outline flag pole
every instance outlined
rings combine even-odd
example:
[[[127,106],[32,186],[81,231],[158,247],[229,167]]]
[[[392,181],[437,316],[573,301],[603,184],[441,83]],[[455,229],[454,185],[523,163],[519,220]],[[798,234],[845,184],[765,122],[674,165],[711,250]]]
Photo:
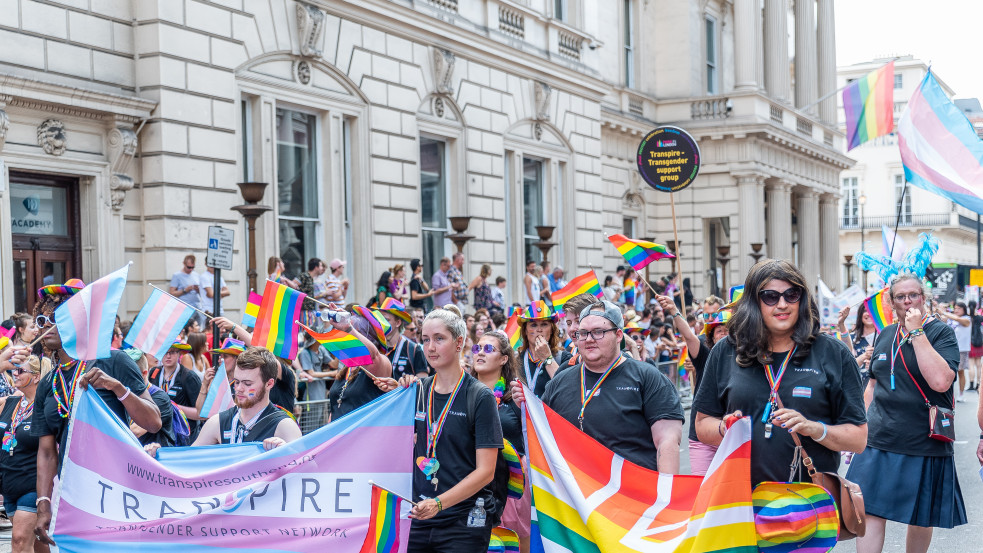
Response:
[[[679,269],[676,276],[680,283],[680,295],[681,299],[680,304],[680,311],[684,321],[686,320],[685,290],[681,288],[683,279],[679,278],[682,271],[681,259],[677,251],[673,253],[679,261]],[[674,199],[674,193],[670,192],[669,194],[670,198],[671,211],[675,244],[678,250],[680,243],[678,236],[677,223]],[[670,297],[671,301],[674,298]]]
[[[305,294],[306,298],[321,306],[330,310],[332,309],[331,306],[314,298],[310,296]],[[286,286],[285,284],[281,284],[277,282],[267,278],[267,282],[271,282],[279,285]]]
[[[377,483],[372,480],[368,480],[368,483],[373,486],[377,487],[393,495],[394,495],[402,500],[407,502],[414,506],[418,504],[407,498],[402,496],[387,488]]]
[[[156,286],[149,282],[148,285],[157,290],[169,296],[197,312],[203,315],[207,319],[212,319],[213,317],[201,310],[192,306],[186,302],[180,299],[166,291]]]
[[[43,333],[39,336],[26,347],[32,348],[38,343],[47,335],[57,328],[56,326],[52,325]]]
[[[889,253],[889,258],[893,259],[893,253],[895,246],[901,217],[904,204],[904,201],[907,189],[908,183],[906,178],[903,187],[902,195],[898,203],[898,210],[894,232],[894,237],[893,235],[891,249]]]

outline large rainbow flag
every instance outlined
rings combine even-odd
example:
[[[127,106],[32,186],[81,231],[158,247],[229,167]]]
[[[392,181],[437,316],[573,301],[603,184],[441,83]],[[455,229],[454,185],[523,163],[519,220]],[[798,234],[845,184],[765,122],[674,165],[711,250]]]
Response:
[[[534,504],[532,550],[550,553],[597,552],[751,553],[757,551],[750,477],[751,424],[748,418],[742,419],[728,431],[705,477],[662,474],[637,466],[608,450],[547,407],[526,389],[526,422]]]
[[[863,303],[870,314],[873,322],[878,332],[882,332],[884,328],[894,323],[894,316],[893,309],[888,300],[888,288],[884,288],[867,298]]]
[[[666,246],[642,240],[631,239],[621,234],[616,234],[608,237],[610,241],[629,264],[636,270],[640,270],[653,261],[664,258],[675,258],[674,254],[668,251]]]
[[[400,548],[400,510],[401,498],[385,489],[373,485],[370,510],[369,528],[361,549],[359,553],[397,553]]]
[[[352,413],[283,446],[265,452],[261,442],[186,448],[162,448],[155,459],[147,454],[125,424],[113,415],[91,386],[77,396],[58,488],[54,495],[52,534],[62,553],[162,553],[174,551],[251,552],[358,553],[370,529],[372,492],[369,480],[408,498],[412,489],[415,387],[393,391],[380,397]],[[404,552],[409,533],[408,504],[400,505],[399,545]]]
[[[267,280],[266,285],[252,338],[251,345],[264,347],[272,352],[276,356],[287,359],[294,359],[298,352],[298,332],[295,325],[300,316],[300,312],[306,295],[285,285],[280,284]]]
[[[562,309],[564,304],[570,299],[581,294],[590,294],[598,298],[602,297],[602,290],[594,272],[591,270],[570,280],[567,285],[551,294],[551,298],[554,310],[559,313]]]
[[[894,127],[894,103],[893,98],[895,62],[893,60],[884,66],[849,84],[843,89],[842,95],[847,132],[848,146],[849,150],[877,137],[891,133]]]

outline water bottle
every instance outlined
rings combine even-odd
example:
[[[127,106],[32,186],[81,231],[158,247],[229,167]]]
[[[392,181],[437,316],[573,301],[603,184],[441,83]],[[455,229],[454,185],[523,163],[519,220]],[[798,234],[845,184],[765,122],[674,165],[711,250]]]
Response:
[[[484,498],[478,498],[474,506],[469,513],[467,523],[467,527],[486,527],[486,515],[484,507]]]
[[[351,315],[348,311],[329,311],[321,311],[320,317],[324,322],[336,324],[343,326],[348,325]]]

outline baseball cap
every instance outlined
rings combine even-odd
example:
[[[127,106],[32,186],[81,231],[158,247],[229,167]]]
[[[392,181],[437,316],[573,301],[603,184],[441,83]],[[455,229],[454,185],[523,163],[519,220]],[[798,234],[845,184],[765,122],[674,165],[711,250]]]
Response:
[[[337,269],[346,265],[346,262],[340,259],[336,258],[330,262],[329,267],[333,270]]]
[[[596,303],[590,305],[584,308],[580,314],[581,321],[588,316],[599,316],[611,321],[618,329],[623,328],[624,322],[623,314],[618,306],[606,300],[601,300]],[[603,305],[603,311],[596,307],[598,303]]]

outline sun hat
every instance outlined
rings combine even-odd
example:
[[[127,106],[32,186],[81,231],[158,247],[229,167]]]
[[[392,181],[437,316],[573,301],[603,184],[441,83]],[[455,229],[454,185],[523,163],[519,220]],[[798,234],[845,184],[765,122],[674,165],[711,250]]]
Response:
[[[191,345],[183,341],[177,340],[170,346],[169,350],[173,349],[190,352],[192,350]]]
[[[222,344],[220,348],[212,349],[211,353],[234,355],[237,356],[244,352],[245,348],[244,342],[233,338],[227,338]]]
[[[54,284],[45,286],[37,290],[39,299],[42,299],[47,296],[56,295],[66,295],[71,296],[83,289],[85,285],[83,281],[79,279],[69,279],[63,284]]]
[[[555,323],[559,318],[558,314],[554,312],[544,300],[538,300],[531,302],[528,307],[519,312],[518,318],[523,321],[536,320],[549,320]]]
[[[405,305],[394,298],[386,297],[380,307],[380,310],[387,312],[403,320],[408,323],[413,321],[411,315],[405,311]]]
[[[346,262],[338,258],[335,258],[330,262],[329,267],[333,270],[335,270],[346,265]]]
[[[704,326],[701,332],[701,335],[711,335],[715,328],[720,325],[728,322],[732,314],[732,312],[728,309],[721,309],[715,313],[708,315],[704,322]]]
[[[839,531],[839,517],[834,500],[823,487],[810,483],[798,482],[794,483],[762,482],[753,488],[752,500],[758,549],[762,552],[809,551],[828,551],[836,545]]]

